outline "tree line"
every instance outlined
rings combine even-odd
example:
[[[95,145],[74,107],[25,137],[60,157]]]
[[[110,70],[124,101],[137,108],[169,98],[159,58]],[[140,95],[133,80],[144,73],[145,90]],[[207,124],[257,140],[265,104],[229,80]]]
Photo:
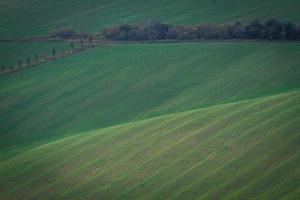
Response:
[[[167,40],[190,40],[213,39],[219,40],[234,39],[264,40],[300,40],[300,26],[289,22],[281,22],[275,19],[270,19],[263,22],[258,20],[245,24],[238,22],[231,24],[205,24],[184,26],[180,25],[171,25],[153,21],[145,23],[141,25],[125,24],[116,27],[106,28],[103,32],[104,37],[109,40],[132,41]]]
[[[61,28],[61,29],[50,32],[47,36],[47,38],[57,38],[65,40],[80,40],[81,43],[85,42],[83,41],[88,41],[90,44],[95,37],[95,35],[88,33],[84,30],[83,29],[79,32],[75,31],[72,27],[68,27],[66,28]]]

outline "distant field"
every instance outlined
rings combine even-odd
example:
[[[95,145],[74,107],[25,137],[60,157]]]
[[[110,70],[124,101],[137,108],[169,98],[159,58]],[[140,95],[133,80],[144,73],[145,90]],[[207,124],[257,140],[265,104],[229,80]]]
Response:
[[[297,91],[272,96],[175,114],[98,130],[50,143],[21,154],[9,160],[0,163],[0,199],[6,199],[154,199],[220,199],[248,199],[297,200],[299,195],[300,151],[299,145],[300,141],[300,93],[298,89]]]
[[[184,44],[162,44],[128,45],[102,46],[34,69],[28,69],[12,75],[0,77],[0,149],[9,148],[16,148],[20,145],[28,145],[38,141],[46,141],[50,138],[54,138],[140,119],[171,113],[188,110],[283,92],[300,87],[300,44],[282,43],[208,43],[192,44],[186,43]]]
[[[164,22],[175,24],[219,23],[225,23],[233,22],[237,20],[244,22],[255,19],[276,18],[285,21],[300,23],[300,1],[296,0],[231,0],[187,0],[183,2],[182,0],[142,0],[138,1],[132,0],[67,0],[54,0],[50,1],[46,0],[2,0],[0,3],[0,37],[23,36],[45,34],[52,30],[68,26],[72,26],[79,30],[84,29],[88,31],[98,32],[104,27],[129,22],[139,22],[148,15]]]
[[[23,64],[25,64],[27,56],[28,57],[30,58],[32,62],[35,60],[35,54],[37,53],[38,57],[41,58],[52,55],[52,49],[55,48],[57,53],[61,53],[63,49],[69,49],[71,48],[69,43],[65,43],[61,42],[60,43],[54,42],[40,42],[26,43],[0,42],[0,66],[5,65],[3,66],[17,65],[19,59],[22,60]]]

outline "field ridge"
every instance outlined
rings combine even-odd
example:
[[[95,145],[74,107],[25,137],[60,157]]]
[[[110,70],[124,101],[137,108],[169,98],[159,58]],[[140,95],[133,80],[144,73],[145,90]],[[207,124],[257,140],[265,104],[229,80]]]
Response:
[[[295,185],[295,174],[299,169],[296,164],[300,161],[297,157],[299,150],[297,146],[299,139],[299,112],[300,90],[277,95],[179,113],[169,115],[97,130],[88,133],[70,137],[38,147],[0,163],[0,174],[3,178],[0,182],[1,194],[10,199],[17,199],[21,196],[25,198],[54,198],[58,199],[71,197],[76,194],[79,200],[97,197],[119,199],[132,199],[144,197],[148,199],[167,198],[178,199],[182,197],[207,199],[216,198],[224,199],[230,196],[238,198],[246,194],[252,197],[266,195],[278,200],[289,192],[295,192],[295,187],[284,187],[280,193],[268,193],[275,185],[266,186],[265,193],[255,192],[257,183],[264,184],[272,180],[277,170],[284,170],[286,183]],[[233,186],[240,182],[244,184],[240,191]],[[266,169],[270,175],[259,177],[261,173],[266,173]],[[276,183],[281,184],[279,177],[275,177]],[[239,177],[234,175],[237,169],[240,173]],[[33,172],[35,177],[26,180]],[[14,185],[23,179],[23,184]],[[218,196],[226,190],[226,195]],[[177,193],[169,194],[175,189]],[[55,178],[58,174],[61,178]],[[182,187],[179,191],[176,187]]]

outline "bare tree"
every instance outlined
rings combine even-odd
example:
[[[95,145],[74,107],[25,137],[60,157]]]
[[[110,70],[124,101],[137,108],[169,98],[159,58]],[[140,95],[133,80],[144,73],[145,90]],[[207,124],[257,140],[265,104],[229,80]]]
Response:
[[[151,41],[152,39],[152,27],[155,22],[155,20],[154,20],[150,17],[146,17],[144,25],[144,29],[146,30],[148,39],[149,40]]]

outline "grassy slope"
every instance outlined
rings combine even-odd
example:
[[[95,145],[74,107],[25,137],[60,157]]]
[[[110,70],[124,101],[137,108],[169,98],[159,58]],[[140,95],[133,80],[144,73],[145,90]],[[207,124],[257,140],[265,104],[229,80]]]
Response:
[[[300,2],[297,0],[274,0],[270,1],[252,0],[186,0],[183,4],[182,0],[143,0],[139,1],[127,0],[116,0],[112,1],[108,0],[54,0],[50,1],[46,0],[2,0],[0,3],[0,36],[18,36],[42,34],[48,33],[48,31],[70,25],[78,29],[85,29],[91,31],[98,31],[105,26],[109,26],[126,22],[138,22],[146,16],[151,16],[165,22],[178,24],[215,23],[232,22],[236,20],[247,21],[254,19],[263,19],[272,17],[300,23]]]
[[[0,42],[0,66],[5,65],[3,66],[17,65],[19,59],[21,59],[24,65],[27,57],[31,58],[31,61],[34,62],[35,60],[35,53],[36,55],[36,52],[40,59],[41,58],[52,55],[52,49],[55,48],[57,53],[59,53],[64,49],[69,49],[71,48],[69,43],[44,42],[28,43],[22,43]]]
[[[0,199],[22,199],[26,198],[45,199],[80,198],[84,199],[107,198],[131,199],[143,197],[147,199],[171,198],[176,199],[236,199],[255,197],[259,199],[296,199],[300,195],[298,179],[299,175],[299,90],[280,95],[186,112],[99,130],[61,140],[51,143],[49,139],[125,122],[213,105],[273,94],[299,88],[300,44],[252,44],[212,43],[207,44],[117,46],[100,48],[35,69],[0,78],[0,161]],[[216,23],[232,22],[236,20],[246,21],[273,17],[298,23],[300,22],[300,2],[296,0],[251,1],[245,0],[188,0],[184,2],[177,0],[126,1],[90,0],[52,0],[2,0],[0,4],[0,37],[45,34],[50,30],[71,25],[78,29],[84,28],[89,31],[98,31],[103,27],[126,22],[138,22],[145,16],[153,16],[162,21],[175,24]],[[19,46],[8,51],[6,46],[0,45],[1,61],[11,62],[21,56],[27,56],[37,49],[32,46],[21,48],[24,53],[12,56]],[[37,148],[33,145],[49,143]],[[25,149],[30,151],[22,153]]]
[[[300,84],[299,76],[300,50],[300,44],[241,43],[204,43],[202,44],[165,44],[112,46],[94,49],[35,69],[29,69],[13,75],[0,77],[0,142],[1,149],[18,145],[27,144],[63,134],[69,134],[81,132],[139,119],[229,102],[285,91],[290,89],[299,88]]]
[[[247,198],[268,199],[297,199],[299,194],[300,152],[299,146],[300,140],[300,90],[292,92],[229,104],[220,105],[207,108],[174,114],[98,130],[60,140],[37,148],[0,163],[0,193],[3,199],[141,199],[243,199]]]

